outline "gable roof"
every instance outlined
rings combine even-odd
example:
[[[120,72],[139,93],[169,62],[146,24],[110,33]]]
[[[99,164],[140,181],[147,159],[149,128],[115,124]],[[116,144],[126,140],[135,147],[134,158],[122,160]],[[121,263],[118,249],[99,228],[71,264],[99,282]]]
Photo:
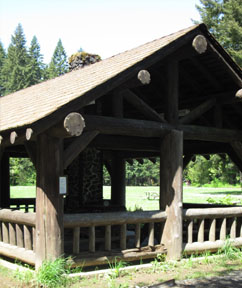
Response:
[[[104,60],[91,65],[79,70],[73,71],[59,77],[41,83],[0,98],[0,131],[5,131],[11,129],[29,125],[52,114],[63,107],[69,105],[71,110],[74,110],[75,99],[83,106],[107,92],[109,88],[109,81],[115,79],[118,86],[118,79],[125,70],[128,78],[136,69],[137,64],[145,65],[145,61],[158,52],[168,48],[172,51],[170,45],[179,40],[184,39],[188,36],[196,35],[199,31],[208,32],[204,24],[200,24],[188,28],[153,41],[133,49]],[[102,92],[94,90],[98,87],[102,88],[105,83],[107,84]],[[171,52],[166,51],[167,55]],[[68,104],[73,103],[73,105]]]

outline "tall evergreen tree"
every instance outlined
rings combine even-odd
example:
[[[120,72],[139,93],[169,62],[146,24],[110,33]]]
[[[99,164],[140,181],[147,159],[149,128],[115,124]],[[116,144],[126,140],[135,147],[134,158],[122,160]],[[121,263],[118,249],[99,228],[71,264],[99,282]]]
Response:
[[[201,5],[196,5],[196,7],[200,13],[201,19],[208,27],[210,31],[227,51],[234,59],[238,65],[242,66],[242,0],[200,0]],[[198,21],[194,21],[195,23]]]
[[[4,94],[4,90],[5,90],[3,86],[2,71],[2,67],[3,69],[4,62],[6,58],[6,53],[2,44],[0,40],[0,96],[3,96]]]
[[[11,42],[8,49],[7,57],[4,63],[2,70],[2,74],[3,86],[5,90],[5,94],[17,91],[30,85],[30,77],[31,67],[30,58],[27,51],[26,44],[25,36],[21,24],[19,24],[16,29],[14,35],[12,35]]]
[[[33,85],[40,82],[46,78],[45,75],[46,66],[43,62],[43,56],[40,52],[40,46],[39,44],[36,36],[34,36],[31,42],[30,49],[29,48],[30,63],[32,68],[31,71],[30,85]]]
[[[68,71],[68,67],[67,56],[63,46],[62,43],[61,39],[59,39],[50,63],[49,68],[49,78],[53,78],[61,75],[66,73]]]

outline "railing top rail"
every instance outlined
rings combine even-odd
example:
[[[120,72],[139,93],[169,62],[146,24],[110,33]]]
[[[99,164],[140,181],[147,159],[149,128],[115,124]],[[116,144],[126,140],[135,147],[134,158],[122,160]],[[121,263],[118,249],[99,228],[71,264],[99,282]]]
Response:
[[[224,208],[220,207],[222,208],[196,208],[184,209],[183,212],[183,216],[185,219],[198,218],[222,218],[231,217],[242,216],[242,207],[228,207]]]
[[[0,221],[14,223],[26,225],[35,226],[36,217],[36,213],[32,212],[25,212],[17,210],[5,209],[0,209]]]
[[[166,212],[162,211],[138,211],[134,212],[118,212],[98,213],[94,213],[72,214],[64,214],[64,227],[66,228],[83,227],[96,226],[115,225],[130,224],[145,223],[165,221],[166,217]]]

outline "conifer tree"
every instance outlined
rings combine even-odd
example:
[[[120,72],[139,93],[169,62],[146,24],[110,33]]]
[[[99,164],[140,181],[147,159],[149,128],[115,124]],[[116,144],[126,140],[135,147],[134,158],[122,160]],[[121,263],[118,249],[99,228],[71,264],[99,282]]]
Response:
[[[19,24],[16,29],[14,34],[11,39],[11,43],[8,48],[7,58],[4,63],[2,70],[2,76],[3,86],[5,90],[4,94],[8,94],[29,86],[31,81],[30,82],[31,67],[30,58],[27,51],[26,44],[25,36],[21,24]]]
[[[36,36],[34,36],[31,42],[30,49],[29,48],[30,63],[32,68],[31,70],[30,85],[33,85],[40,82],[46,78],[45,72],[46,70],[46,66],[43,62],[43,56],[40,52],[40,46],[39,44]]]
[[[200,13],[201,19],[208,27],[210,31],[216,38],[219,42],[227,51],[234,59],[238,65],[242,66],[242,0],[200,0],[201,5],[196,5],[196,7]],[[196,23],[198,21],[193,21]]]
[[[49,68],[49,77],[50,79],[61,75],[66,73],[67,71],[68,73],[68,67],[67,56],[63,46],[62,43],[61,39],[59,39],[50,63]]]
[[[3,46],[1,42],[0,43],[0,97],[4,95],[4,90],[5,90],[3,86],[2,71],[2,67],[3,69],[4,62],[6,58],[6,53]]]

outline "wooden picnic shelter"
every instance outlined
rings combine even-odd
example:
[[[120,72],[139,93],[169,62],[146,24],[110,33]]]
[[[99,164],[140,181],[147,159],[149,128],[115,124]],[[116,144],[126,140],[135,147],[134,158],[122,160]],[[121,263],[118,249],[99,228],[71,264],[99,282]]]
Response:
[[[227,154],[242,172],[242,91],[241,70],[211,34],[203,23],[185,29],[88,66],[0,98],[0,255],[15,258],[39,267],[45,259],[54,259],[66,255],[74,255],[74,265],[99,265],[116,256],[130,261],[154,257],[159,253],[167,253],[169,259],[180,259],[183,251],[188,252],[218,249],[224,243],[227,233],[237,246],[242,245],[242,232],[241,227],[242,207],[212,208],[184,208],[182,199],[183,169],[196,154]],[[160,211],[127,212],[125,208],[125,162],[145,158],[155,161],[156,157],[160,157]],[[14,199],[10,198],[9,157],[29,157],[35,166],[37,177],[36,199]],[[104,164],[111,176],[111,201],[104,201],[102,188]],[[127,247],[128,236],[127,225],[133,226],[133,247]],[[142,226],[147,223],[147,243],[142,247]],[[67,195],[60,194],[67,188]],[[81,250],[87,244],[86,251]],[[23,206],[26,212],[20,211]]]

